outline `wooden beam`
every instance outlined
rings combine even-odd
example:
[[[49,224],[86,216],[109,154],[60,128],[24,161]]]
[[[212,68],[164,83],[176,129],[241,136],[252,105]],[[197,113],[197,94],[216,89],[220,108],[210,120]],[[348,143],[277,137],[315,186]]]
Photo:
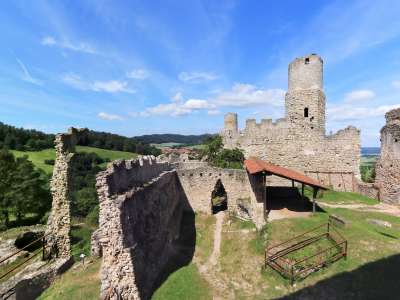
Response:
[[[313,214],[315,214],[316,210],[316,204],[315,200],[316,202],[316,197],[318,192],[318,188],[317,187],[313,187]]]

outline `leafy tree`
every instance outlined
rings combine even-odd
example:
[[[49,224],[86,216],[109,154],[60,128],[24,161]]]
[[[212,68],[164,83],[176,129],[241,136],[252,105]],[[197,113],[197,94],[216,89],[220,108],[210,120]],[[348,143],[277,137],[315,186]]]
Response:
[[[237,149],[238,148],[232,149],[223,149],[223,144],[221,136],[215,136],[207,139],[203,153],[203,157],[210,163],[214,166],[222,168],[230,168],[239,169],[243,167],[244,156],[241,150]]]
[[[47,183],[48,179],[44,173],[36,170],[31,162],[26,157],[22,157],[15,160],[14,155],[6,150],[0,150],[0,212],[5,226],[8,227],[10,222],[10,213],[13,213],[17,219],[17,224],[20,224],[24,216],[28,213],[35,213],[39,218],[50,208],[51,198]]]

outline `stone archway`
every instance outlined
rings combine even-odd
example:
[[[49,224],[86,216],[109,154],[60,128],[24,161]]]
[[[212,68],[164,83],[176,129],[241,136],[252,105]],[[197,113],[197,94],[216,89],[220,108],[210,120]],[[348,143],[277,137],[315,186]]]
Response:
[[[211,194],[211,210],[212,214],[215,214],[221,211],[224,211],[228,209],[228,200],[227,193],[221,179],[218,179]]]

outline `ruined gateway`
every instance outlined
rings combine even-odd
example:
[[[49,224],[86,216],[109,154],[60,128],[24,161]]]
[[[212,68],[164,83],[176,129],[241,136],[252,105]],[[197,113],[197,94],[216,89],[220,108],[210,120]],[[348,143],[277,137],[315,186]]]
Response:
[[[238,130],[237,114],[231,113],[225,114],[224,127],[222,134],[225,147],[242,149],[246,157],[255,156],[272,163],[302,172],[318,180],[323,184],[339,191],[357,191],[357,185],[360,178],[360,131],[354,127],[350,126],[331,135],[326,136],[325,123],[325,109],[326,101],[323,86],[323,61],[318,55],[313,54],[303,57],[297,58],[289,64],[288,73],[288,90],[285,97],[285,105],[286,115],[284,119],[279,119],[273,123],[271,119],[264,119],[258,124],[255,119],[248,119],[244,130]]]

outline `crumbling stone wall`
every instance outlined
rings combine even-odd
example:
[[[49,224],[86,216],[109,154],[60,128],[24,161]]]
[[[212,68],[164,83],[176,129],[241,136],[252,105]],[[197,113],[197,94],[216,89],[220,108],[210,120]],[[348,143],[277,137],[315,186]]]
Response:
[[[51,181],[51,191],[53,199],[51,212],[47,223],[46,236],[45,253],[47,257],[53,257],[68,258],[71,256],[70,243],[70,179],[71,174],[70,164],[75,152],[75,146],[78,140],[79,136],[83,132],[72,127],[67,134],[57,134],[55,138],[55,142],[56,158]]]
[[[323,184],[340,191],[357,191],[357,183],[360,179],[360,162],[361,156],[360,131],[354,127],[350,126],[331,135],[325,135],[325,95],[323,91],[323,62],[319,56],[313,54],[308,56],[295,59],[289,66],[289,88],[285,98],[286,115],[284,119],[280,119],[273,123],[271,119],[264,119],[259,123],[252,119],[246,121],[246,127],[242,130],[238,130],[236,114],[230,113],[225,116],[224,129],[222,133],[225,148],[242,148],[246,157],[255,156],[279,165],[302,172],[318,180]]]
[[[263,216],[263,202],[262,177],[249,175],[245,170],[233,169],[224,169],[212,167],[208,165],[201,165],[195,169],[191,163],[185,164],[182,163],[178,165],[177,172],[181,183],[190,203],[195,211],[202,212],[207,214],[211,214],[211,195],[218,180],[221,180],[227,194],[228,210],[234,214],[243,215],[245,209],[248,218],[254,222],[259,229],[266,223]]]
[[[396,204],[400,204],[400,109],[395,109],[386,113],[386,125],[381,130],[381,153],[376,165],[376,176],[375,185],[379,187],[380,199],[385,202]]]
[[[168,163],[156,163],[155,157],[145,157],[135,160],[117,161],[108,166],[107,170],[97,174],[97,188],[100,202],[99,229],[96,233],[96,239],[100,245],[103,256],[103,261],[101,271],[101,298],[120,299],[149,299],[155,289],[170,272],[182,265],[189,263],[193,256],[195,243],[194,213],[187,199],[176,172]]]

